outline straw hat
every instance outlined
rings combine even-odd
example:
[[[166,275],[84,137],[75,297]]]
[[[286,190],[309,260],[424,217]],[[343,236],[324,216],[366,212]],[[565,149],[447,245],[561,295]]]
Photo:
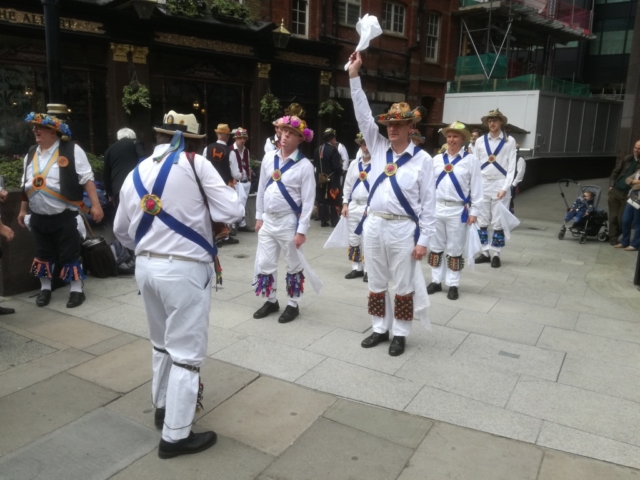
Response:
[[[229,134],[232,132],[227,124],[218,124],[217,128],[213,131],[215,131],[215,133],[225,134]]]
[[[306,112],[305,111],[301,105],[297,103],[291,103],[285,110],[285,115],[288,116],[296,116],[302,119],[306,116]]]
[[[181,131],[185,138],[191,138],[200,139],[206,136],[203,134],[199,134],[200,126],[195,115],[191,114],[183,115],[172,110],[168,113],[164,115],[163,124],[161,127],[154,127],[155,132],[172,135],[177,131]]]
[[[469,142],[472,134],[468,130],[465,124],[460,122],[456,121],[448,126],[441,129],[442,135],[446,137],[449,132],[455,132],[460,134],[463,138],[463,142]]]
[[[234,139],[235,138],[243,138],[248,139],[248,132],[247,130],[242,128],[243,127],[239,127],[233,130]]]
[[[31,125],[36,125],[53,130],[64,140],[68,140],[72,135],[68,125],[61,120],[54,116],[43,113],[30,112],[25,119],[25,122]]]
[[[423,136],[422,135],[420,131],[416,129],[411,129],[409,133],[409,138],[417,140],[419,144],[423,144],[425,141],[425,137]]]
[[[337,132],[332,128],[328,128],[324,130],[323,135],[325,140],[327,140],[333,138],[337,136]]]
[[[281,129],[288,129],[296,133],[302,137],[304,141],[308,143],[312,141],[313,137],[313,131],[307,127],[307,123],[303,120],[296,116],[285,116],[278,119],[273,124]]]
[[[502,114],[498,108],[494,109],[496,110],[491,110],[487,115],[482,117],[482,124],[486,127],[488,128],[488,119],[493,118],[498,118],[500,119],[502,123],[502,127],[504,127],[508,124],[508,120],[507,117]]]
[[[364,142],[366,145],[366,142],[363,136],[362,132],[358,132],[355,141],[358,145],[362,145]]]
[[[422,120],[422,115],[419,109],[412,110],[407,102],[402,102],[400,103],[396,103],[391,106],[388,113],[379,115],[377,120],[379,124],[387,125],[390,123],[410,121],[411,125]]]

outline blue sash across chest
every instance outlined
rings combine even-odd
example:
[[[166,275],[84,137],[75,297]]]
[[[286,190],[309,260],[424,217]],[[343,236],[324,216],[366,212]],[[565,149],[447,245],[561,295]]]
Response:
[[[500,152],[505,144],[507,139],[506,135],[504,135],[497,147],[495,151],[492,154],[488,139],[488,134],[484,136],[484,142],[486,151],[489,156],[489,160],[482,165],[481,168],[483,170],[488,166],[492,164],[505,176],[507,176],[507,173],[501,165],[497,161],[497,156]]]
[[[349,204],[352,199],[352,194],[355,190],[357,186],[361,183],[364,185],[368,193],[370,192],[370,186],[368,180],[368,174],[371,170],[371,166],[370,162],[364,169],[363,166],[363,162],[358,162],[359,175],[356,181],[351,189],[351,194],[349,200]]]
[[[294,213],[299,216],[302,211],[302,206],[297,204],[290,195],[282,181],[282,175],[290,169],[299,163],[299,161],[304,158],[305,158],[300,151],[296,159],[287,163],[280,170],[279,163],[279,159],[278,155],[275,155],[274,160],[274,171],[270,179],[265,186],[265,191],[272,183],[276,183],[282,195],[292,209]]]
[[[436,190],[441,182],[446,176],[448,176],[462,201],[465,203],[464,208],[462,213],[461,220],[464,224],[468,218],[468,205],[471,197],[465,196],[460,184],[454,172],[454,167],[464,158],[469,154],[466,151],[462,157],[458,156],[452,161],[450,162],[446,151],[443,155],[444,168],[436,180]]]

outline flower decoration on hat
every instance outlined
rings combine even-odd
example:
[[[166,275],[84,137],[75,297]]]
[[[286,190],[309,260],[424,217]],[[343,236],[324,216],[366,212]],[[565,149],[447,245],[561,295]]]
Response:
[[[313,140],[313,131],[307,127],[307,123],[299,117],[295,116],[283,116],[275,121],[274,125],[280,128],[287,128],[292,130],[302,136],[304,141],[308,143]]]
[[[378,122],[382,124],[386,124],[394,122],[407,121],[414,123],[418,122],[422,120],[422,114],[418,108],[412,110],[407,102],[400,102],[392,105],[387,113],[378,116]]]
[[[245,129],[241,127],[237,127],[239,128],[234,129],[232,133],[233,133],[235,138],[248,138],[248,131]]]
[[[366,143],[364,138],[362,132],[358,132],[357,136],[356,137],[355,141],[357,144],[362,145],[362,143]]]
[[[32,125],[38,125],[42,127],[48,128],[60,133],[65,137],[70,138],[72,134],[67,124],[62,121],[54,116],[42,113],[30,112],[25,119],[25,123],[26,122]]]

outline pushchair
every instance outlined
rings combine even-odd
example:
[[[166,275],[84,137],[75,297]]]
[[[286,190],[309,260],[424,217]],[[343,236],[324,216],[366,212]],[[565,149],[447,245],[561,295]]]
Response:
[[[595,237],[599,241],[604,242],[609,239],[608,232],[608,215],[606,211],[598,209],[599,202],[601,197],[601,188],[595,185],[591,185],[581,186],[579,182],[569,179],[562,179],[557,182],[562,197],[566,207],[566,211],[569,211],[570,207],[562,187],[564,183],[567,190],[570,183],[577,186],[578,199],[582,196],[585,191],[591,191],[594,195],[593,210],[590,214],[585,216],[568,229],[563,224],[557,236],[560,240],[564,239],[567,229],[573,237],[579,237],[579,243],[585,244],[588,237]]]

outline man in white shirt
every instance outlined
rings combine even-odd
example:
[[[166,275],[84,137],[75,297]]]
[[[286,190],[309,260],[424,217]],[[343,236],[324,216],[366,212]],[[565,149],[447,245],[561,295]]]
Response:
[[[85,277],[80,260],[81,241],[77,220],[78,210],[89,212],[83,204],[83,193],[86,192],[91,202],[91,215],[95,222],[102,221],[103,215],[93,178],[93,173],[85,152],[69,138],[71,134],[68,125],[52,115],[31,112],[26,119],[33,129],[36,145],[32,146],[24,159],[23,194],[18,223],[26,228],[25,219],[28,207],[31,211],[29,226],[36,242],[36,250],[31,272],[40,278],[41,290],[36,299],[36,305],[40,307],[50,304],[54,264],[57,260],[62,267],[60,277],[71,285],[67,308],[76,308],[84,302],[83,281]]]
[[[277,300],[277,270],[279,255],[282,250],[287,269],[286,282],[288,301],[287,307],[278,319],[278,323],[287,323],[295,319],[299,314],[298,303],[301,299],[304,291],[304,281],[302,253],[298,249],[305,243],[315,198],[315,181],[313,164],[306,158],[298,148],[302,142],[311,142],[314,134],[307,126],[305,121],[296,116],[285,116],[276,121],[280,131],[281,146],[279,150],[266,153],[262,161],[259,186],[257,194],[256,223],[255,229],[259,234],[254,284],[256,295],[268,298],[263,306],[254,313],[254,319],[263,318],[279,310],[279,304]]]
[[[156,408],[155,425],[163,430],[158,450],[159,457],[164,459],[205,450],[216,442],[216,432],[192,433],[191,428],[196,410],[201,401],[202,386],[198,373],[206,355],[212,280],[217,278],[218,269],[211,225],[212,220],[228,223],[235,222],[244,215],[244,210],[233,187],[227,185],[207,159],[190,151],[186,155],[184,138],[201,139],[198,122],[193,114],[184,116],[172,111],[165,116],[162,127],[155,127],[157,144],[152,156],[142,161],[126,179],[120,192],[120,205],[115,218],[114,233],[123,246],[136,249],[136,278],[145,306],[153,352],[152,402]],[[213,261],[217,271],[209,266]]]
[[[352,264],[352,271],[345,276],[346,280],[362,277],[364,282],[369,282],[364,265],[364,255],[361,235],[354,233],[364,214],[371,186],[372,179],[368,176],[371,169],[371,157],[361,132],[359,132],[355,140],[359,145],[361,154],[360,158],[351,163],[346,175],[343,192],[343,202],[342,215],[348,220],[349,240],[348,257]]]
[[[426,289],[429,295],[442,291],[442,283],[445,279],[449,289],[447,296],[450,300],[457,300],[459,296],[460,273],[464,266],[463,252],[467,234],[467,226],[476,223],[478,207],[482,200],[482,183],[480,165],[476,157],[463,150],[464,143],[469,141],[470,134],[465,125],[456,121],[441,131],[447,140],[447,151],[433,158],[434,173],[436,177],[436,216],[435,235],[431,237],[429,259],[429,263],[432,268],[432,281]]]
[[[511,189],[511,199],[510,203],[509,210],[513,215],[514,211],[514,199],[519,190],[518,186],[522,181],[524,177],[526,170],[526,162],[524,158],[520,155],[520,144],[516,143],[516,153],[517,159],[515,177]]]
[[[235,188],[241,201],[246,209],[246,204],[250,191],[252,174],[250,166],[250,154],[249,150],[245,145],[248,138],[248,131],[239,126],[233,132],[235,141],[230,154],[230,160],[236,162],[238,171],[235,178],[236,182]],[[246,223],[246,217],[239,222],[238,231],[247,232],[255,232],[252,228],[248,227]]]
[[[364,242],[369,281],[369,313],[372,317],[373,333],[360,344],[364,348],[370,348],[389,340],[389,329],[394,337],[389,349],[391,357],[403,354],[413,318],[427,321],[427,298],[423,309],[418,309],[418,303],[414,301],[414,293],[419,289],[426,290],[418,262],[426,255],[430,237],[434,234],[435,212],[435,185],[432,161],[428,154],[409,141],[409,131],[414,122],[422,120],[419,111],[410,109],[409,105],[402,103],[392,105],[388,113],[377,117],[378,122],[387,126],[388,139],[380,135],[361,84],[359,73],[362,62],[360,53],[356,52],[350,56],[349,72],[351,92],[357,121],[371,155],[371,171],[369,175],[373,182],[371,189],[364,229]],[[391,316],[389,283],[395,292],[394,312]]]
[[[502,204],[508,210],[511,194],[511,186],[514,180],[516,164],[516,143],[514,139],[506,134],[507,118],[497,109],[489,112],[487,116],[482,117],[482,123],[489,129],[489,133],[477,139],[474,149],[475,156],[479,159],[482,172],[483,188],[483,199],[478,212],[479,235],[484,252],[476,259],[475,263],[490,263],[493,268],[501,267],[500,253],[505,244],[505,236],[498,209],[498,204]],[[491,245],[489,244],[488,228],[490,225],[493,230]],[[493,259],[489,254],[493,252]]]

